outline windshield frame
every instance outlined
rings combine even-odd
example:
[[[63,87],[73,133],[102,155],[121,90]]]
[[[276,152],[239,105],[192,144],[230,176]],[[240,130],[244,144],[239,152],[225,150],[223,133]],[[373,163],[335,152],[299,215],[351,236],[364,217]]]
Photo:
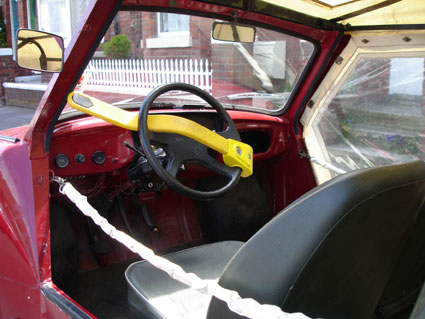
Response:
[[[295,88],[286,107],[280,112],[272,115],[279,116],[288,112],[289,116],[297,120],[297,116],[293,117],[298,109],[304,105],[305,95],[311,95],[312,86],[323,69],[323,63],[328,61],[327,55],[335,50],[335,43],[339,42],[341,31],[337,31],[319,27],[315,27],[287,19],[279,18],[259,12],[239,10],[227,5],[194,1],[190,3],[186,2],[178,2],[174,8],[168,8],[168,1],[159,0],[141,5],[137,2],[123,5],[121,0],[111,1],[108,5],[98,0],[94,0],[88,6],[65,51],[64,68],[62,72],[53,76],[24,138],[31,146],[31,154],[42,156],[49,151],[55,125],[63,109],[67,103],[67,96],[75,87],[83,72],[112,22],[116,14],[120,10],[130,11],[134,10],[157,11],[175,13],[179,12],[220,19],[224,21],[234,21],[235,18],[250,25],[263,27],[299,37],[311,42],[314,46],[314,52]],[[294,111],[289,107],[292,103],[296,103]]]
[[[240,105],[231,103],[222,103],[226,109],[238,110],[270,115],[279,116],[285,114],[292,104],[306,76],[310,70],[320,50],[320,44],[317,39],[289,30],[268,24],[246,19],[237,19],[237,22],[243,24],[252,26],[284,34],[307,42],[312,45],[312,51],[302,70],[295,81],[293,86],[285,103],[278,109],[274,110],[257,107]],[[232,18],[218,14],[205,13],[196,11],[161,7],[154,7],[137,6],[133,7],[127,6],[121,6],[115,13],[110,25],[105,28],[102,37],[106,34],[107,30],[111,27],[116,16],[121,12],[140,11],[162,13],[172,13],[185,14],[198,17],[204,17],[212,19],[217,19],[230,22],[235,21]],[[61,121],[73,117],[69,114],[65,116],[66,113],[61,113],[59,117]],[[192,109],[198,103],[191,103],[189,107]],[[204,103],[199,103],[199,108],[205,108]],[[177,107],[180,109],[183,108],[187,105]],[[94,54],[87,60],[89,61],[92,59]],[[283,93],[270,93],[279,95]],[[76,116],[82,115],[76,112]],[[219,99],[222,97],[217,97],[215,98]]]

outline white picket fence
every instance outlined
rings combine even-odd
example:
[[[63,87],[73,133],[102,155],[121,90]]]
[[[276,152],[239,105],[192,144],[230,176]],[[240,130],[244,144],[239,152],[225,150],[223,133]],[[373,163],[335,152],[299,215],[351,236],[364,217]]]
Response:
[[[96,91],[116,93],[139,94],[144,94],[154,88],[161,84],[180,82],[192,84],[201,88],[211,93],[212,88],[212,72],[208,60],[196,59],[143,59],[107,60],[103,59],[101,60],[92,60],[89,64],[85,71],[83,83],[81,89],[85,91]]]

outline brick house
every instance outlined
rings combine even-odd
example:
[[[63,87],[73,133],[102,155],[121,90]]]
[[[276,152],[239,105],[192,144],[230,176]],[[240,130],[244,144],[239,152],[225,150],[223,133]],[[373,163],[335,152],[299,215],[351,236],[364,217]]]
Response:
[[[7,44],[7,48],[0,48],[0,63],[1,67],[0,78],[0,103],[4,103],[5,96],[5,92],[2,84],[5,82],[14,82],[16,77],[24,77],[32,74],[28,71],[17,67],[13,58],[13,50],[14,32],[11,31],[18,27],[28,27],[28,20],[27,18],[28,8],[25,0],[19,2],[7,0],[0,1],[0,8],[5,26],[6,26]]]
[[[61,35],[65,40],[65,44],[69,41],[89,0],[0,0],[0,8],[7,33],[7,48],[0,48],[0,63],[1,67],[0,80],[0,103],[36,108],[50,78],[50,75],[44,75],[17,67],[14,61],[13,49],[16,41],[16,31],[20,28],[28,28],[39,29]]]
[[[126,34],[132,42],[130,58],[137,59],[207,59],[212,72],[212,94],[218,96],[236,93],[244,87],[256,88],[261,91],[261,84],[253,74],[252,68],[235,45],[220,41],[211,40],[211,30],[214,19],[208,19],[201,17],[180,16],[167,13],[141,12],[121,12],[114,21],[105,36],[105,42],[117,34]],[[255,57],[266,70],[275,85],[285,86],[288,79],[288,75],[291,71],[272,64],[286,65],[285,59],[287,58],[291,61],[293,69],[301,69],[300,65],[306,62],[301,54],[300,40],[284,34],[274,34],[272,39],[268,39],[269,34],[259,31],[257,35],[256,43],[243,45],[249,54]],[[306,49],[305,56],[311,55],[312,46],[310,50]],[[281,74],[272,74],[276,70],[281,70]],[[229,85],[230,79],[236,86]],[[222,54],[217,54],[218,50]]]
[[[246,87],[262,90],[262,85],[254,75],[252,68],[235,45],[211,40],[211,27],[214,20],[197,17],[181,16],[166,13],[140,12],[129,11],[120,13],[115,19],[105,35],[104,42],[108,41],[113,35],[126,34],[132,42],[129,58],[136,59],[202,59],[208,62],[212,75],[212,94],[218,96],[236,93]],[[8,49],[4,49],[4,55],[0,52],[0,62],[2,66],[0,99],[8,104],[32,107],[36,107],[50,77],[16,67],[13,58],[12,49],[14,41],[14,34],[18,28],[35,28],[61,35],[67,45],[89,0],[0,0],[1,7],[8,34]],[[267,35],[258,31],[256,44],[244,44],[244,48],[251,55],[262,56],[263,65],[275,86],[285,87],[291,77],[291,68],[300,69],[297,64],[305,63],[300,53],[300,42],[294,38],[278,33],[279,39],[267,39]],[[278,74],[273,74],[277,69],[274,64],[288,65],[284,59],[289,59],[292,64]],[[95,55],[95,59],[105,59],[101,45]],[[219,51],[225,54],[214,54]],[[231,80],[234,85],[228,85]],[[312,52],[305,52],[307,56]]]

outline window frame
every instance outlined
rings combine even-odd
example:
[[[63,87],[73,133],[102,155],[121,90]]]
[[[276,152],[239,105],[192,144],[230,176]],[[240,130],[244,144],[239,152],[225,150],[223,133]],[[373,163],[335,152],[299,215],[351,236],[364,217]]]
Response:
[[[10,19],[10,25],[11,29],[10,31],[12,43],[13,60],[16,60],[16,41],[17,43],[16,36],[17,32],[19,28],[19,11],[18,4],[17,2],[12,0],[13,1],[10,1],[9,11]]]
[[[71,39],[72,35],[71,14],[70,8],[71,8],[70,4],[70,0],[64,0],[66,10],[64,11],[67,13],[65,18],[66,20],[61,22],[64,26],[65,31],[61,33],[51,29],[49,25],[49,29],[43,28],[42,27],[41,22],[43,19],[43,10],[42,10],[40,1],[37,2],[37,12],[39,28],[42,32],[43,31],[56,34],[61,36],[64,40],[65,46],[66,47]],[[47,0],[45,1],[48,2]]]
[[[189,31],[165,32],[160,32],[160,27],[161,21],[160,14],[169,14],[169,12],[156,12],[156,27],[157,31],[156,33],[156,37],[146,39],[146,48],[154,49],[167,48],[187,48],[192,47],[192,38],[190,32],[190,15],[187,15],[189,20]]]
[[[182,31],[161,31],[162,22],[161,17],[161,15],[168,14],[172,14],[174,13],[161,12],[157,12],[156,18],[157,26],[157,37],[159,38],[163,38],[174,37],[189,36],[190,34],[190,20],[191,16],[189,15],[184,15],[188,20],[188,30]]]

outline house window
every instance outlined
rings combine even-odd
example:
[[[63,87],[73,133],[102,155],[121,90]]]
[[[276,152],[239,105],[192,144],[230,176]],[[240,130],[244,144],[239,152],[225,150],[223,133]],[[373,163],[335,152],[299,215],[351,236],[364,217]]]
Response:
[[[186,15],[166,13],[157,13],[156,19],[157,25],[157,38],[152,38],[146,39],[146,47],[151,48],[188,47],[192,47],[192,38],[190,34],[190,17]]]
[[[38,20],[37,5],[37,1],[35,0],[27,0],[27,5],[28,23],[29,28],[36,29],[38,28]]]
[[[79,1],[73,0],[69,0],[70,4],[70,13],[71,27],[72,33],[74,32],[80,22],[82,16],[88,4],[89,0],[77,0]]]
[[[71,35],[71,29],[69,1],[65,0],[40,0],[38,10],[39,8],[39,26],[41,30],[53,33],[59,35],[63,37],[66,43],[68,43],[70,39]]]
[[[53,33],[63,37],[66,45],[68,44],[71,38],[72,34],[76,28],[89,0],[39,0],[38,5],[39,26],[41,30]]]
[[[166,13],[158,13],[157,20],[158,24],[157,28],[159,37],[168,36],[175,36],[176,34],[189,33],[189,16],[185,15]]]

